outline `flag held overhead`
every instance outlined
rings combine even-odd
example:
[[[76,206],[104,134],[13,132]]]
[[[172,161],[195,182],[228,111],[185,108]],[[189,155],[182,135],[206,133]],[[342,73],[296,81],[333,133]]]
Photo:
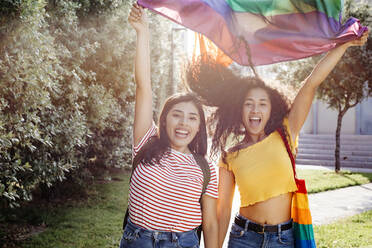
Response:
[[[253,65],[263,65],[303,58],[326,52],[340,44],[360,37],[367,28],[360,25],[359,21],[354,17],[341,24],[342,0],[267,0],[263,1],[251,0],[138,0],[139,4],[156,12],[192,30],[202,34],[212,41],[227,55],[236,62],[242,65],[250,65],[250,57]]]

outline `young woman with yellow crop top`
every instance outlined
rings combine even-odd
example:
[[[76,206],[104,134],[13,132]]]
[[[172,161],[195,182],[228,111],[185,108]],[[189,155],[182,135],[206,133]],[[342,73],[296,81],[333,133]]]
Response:
[[[217,107],[210,119],[210,123],[213,128],[212,151],[216,152],[221,150],[222,154],[219,164],[219,189],[218,208],[217,212],[219,225],[219,247],[222,247],[229,224],[235,185],[239,188],[241,204],[239,213],[236,217],[231,229],[228,247],[238,248],[243,247],[294,247],[291,214],[291,208],[292,192],[297,190],[293,174],[291,162],[284,144],[277,130],[281,129],[286,135],[293,152],[296,146],[296,139],[309,111],[317,88],[331,71],[340,59],[348,47],[363,45],[367,38],[367,31],[360,39],[346,43],[330,51],[316,66],[312,72],[306,79],[290,107],[286,97],[268,86],[258,78],[240,78],[224,66],[207,63],[203,60],[190,65],[187,72],[187,81],[190,88],[204,99],[206,105]],[[226,144],[233,136],[237,142],[225,152]]]

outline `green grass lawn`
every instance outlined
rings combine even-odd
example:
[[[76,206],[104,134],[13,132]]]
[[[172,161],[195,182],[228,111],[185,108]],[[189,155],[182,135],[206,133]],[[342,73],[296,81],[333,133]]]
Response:
[[[331,224],[319,226],[314,226],[315,237],[317,244],[317,248],[344,248],[357,247],[372,248],[372,210],[360,214],[343,220],[341,220]]]
[[[346,187],[351,186],[364,184],[372,182],[372,173],[352,173],[347,171],[343,171],[337,174],[333,171],[315,170],[306,170],[302,169],[297,171],[299,178],[304,178],[306,182],[308,193],[314,193]]]
[[[118,247],[122,233],[122,223],[127,204],[128,184],[128,174],[114,175],[122,181],[113,181],[103,184],[96,184],[92,186],[91,194],[88,200],[76,205],[63,207],[53,210],[41,209],[47,227],[46,231],[22,243],[21,247],[64,248],[84,248],[82,247],[91,248]]]
[[[29,248],[34,248],[38,247],[47,248],[81,248],[85,247],[94,248],[118,247],[122,232],[122,222],[126,207],[127,202],[128,180],[128,174],[122,173],[112,176],[118,178],[122,181],[112,181],[108,183],[91,185],[89,192],[89,198],[80,202],[69,202],[57,208],[40,208],[32,210],[33,214],[38,213],[45,224],[47,228],[44,232],[34,236],[16,245],[16,247]],[[341,222],[325,226],[315,227],[315,233],[318,244],[318,247],[358,247],[372,243],[371,235],[367,238],[372,229],[372,211],[359,215]],[[362,184],[372,181],[372,174],[358,173],[351,173],[347,172],[336,175],[335,173],[327,171],[305,170],[298,171],[299,177],[306,179],[309,192],[316,192],[349,186],[351,185]],[[360,239],[358,235],[362,235]]]

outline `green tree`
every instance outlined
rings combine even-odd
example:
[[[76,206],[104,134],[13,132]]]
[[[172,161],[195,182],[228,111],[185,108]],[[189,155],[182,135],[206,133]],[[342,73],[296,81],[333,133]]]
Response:
[[[335,158],[335,170],[337,173],[340,169],[340,136],[342,120],[347,111],[361,102],[368,97],[372,95],[372,44],[371,33],[366,45],[362,47],[352,47],[347,50],[343,57],[334,69],[326,79],[319,87],[317,91],[317,98],[328,104],[328,107],[337,111],[338,115],[335,139],[336,139]],[[283,82],[287,82],[298,89],[301,85],[300,83],[310,74],[315,65],[319,60],[321,56],[317,56],[311,58],[284,63],[280,66],[275,66],[273,71],[277,73],[277,79]],[[358,18],[362,24],[371,27],[372,22],[371,7],[367,4],[358,4],[348,0],[345,4],[345,19],[352,17]]]
[[[49,193],[52,185],[58,185],[67,178],[82,183],[92,176],[91,171],[113,167],[124,167],[130,165],[131,155],[131,127],[133,116],[134,85],[133,78],[133,61],[135,42],[135,33],[126,21],[131,5],[128,1],[116,1],[32,0],[9,0],[0,2],[0,200],[6,206],[18,206],[21,202],[32,200],[32,192],[39,187]],[[152,31],[152,79],[155,92],[159,92],[168,81],[169,55],[170,49],[168,35],[169,23],[161,16],[150,14],[150,23]],[[159,105],[158,97],[155,103]]]

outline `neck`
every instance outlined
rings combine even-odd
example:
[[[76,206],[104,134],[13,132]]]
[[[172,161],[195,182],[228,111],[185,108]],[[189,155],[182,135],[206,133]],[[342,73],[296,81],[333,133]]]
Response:
[[[262,140],[266,137],[266,135],[263,131],[262,133],[256,134],[248,134],[248,136],[252,142],[252,143],[256,143]]]
[[[172,146],[171,144],[171,147],[172,149],[185,154],[191,154],[191,152],[187,146],[186,147],[182,147]]]

